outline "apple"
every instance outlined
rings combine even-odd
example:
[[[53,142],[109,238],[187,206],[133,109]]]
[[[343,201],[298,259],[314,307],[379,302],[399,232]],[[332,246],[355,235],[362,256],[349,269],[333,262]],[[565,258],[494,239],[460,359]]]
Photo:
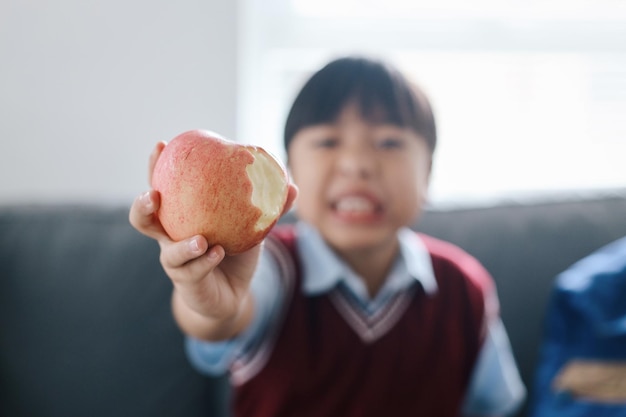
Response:
[[[177,136],[166,145],[155,164],[152,176],[152,187],[160,193],[161,203],[156,213],[164,229],[173,240],[178,241],[200,234],[204,236],[210,245],[221,245],[228,256],[241,253],[260,243],[282,215],[287,200],[289,179],[286,169],[279,159],[261,147],[237,143],[208,130],[191,130]]]

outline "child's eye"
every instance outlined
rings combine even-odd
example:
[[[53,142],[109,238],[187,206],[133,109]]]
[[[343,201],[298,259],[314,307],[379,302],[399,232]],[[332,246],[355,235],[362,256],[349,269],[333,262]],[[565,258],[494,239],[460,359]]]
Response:
[[[338,142],[339,141],[335,138],[331,137],[327,137],[319,140],[316,143],[316,147],[323,148],[333,148],[337,146]]]
[[[382,149],[399,149],[403,147],[403,142],[400,138],[392,137],[387,137],[377,141],[377,147],[381,148]]]

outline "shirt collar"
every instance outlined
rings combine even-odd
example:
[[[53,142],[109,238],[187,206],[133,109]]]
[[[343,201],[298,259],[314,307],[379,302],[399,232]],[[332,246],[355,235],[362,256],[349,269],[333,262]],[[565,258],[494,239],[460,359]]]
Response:
[[[355,283],[356,274],[330,248],[316,229],[303,221],[299,221],[296,226],[298,239],[298,251],[301,261],[303,277],[303,289],[306,294],[312,295],[327,292],[344,280],[350,287],[350,282]],[[398,233],[400,256],[394,266],[383,287],[393,291],[398,291],[407,287],[417,280],[427,294],[434,294],[437,289],[437,284],[435,279],[430,255],[424,244],[417,234],[408,228],[403,228]]]

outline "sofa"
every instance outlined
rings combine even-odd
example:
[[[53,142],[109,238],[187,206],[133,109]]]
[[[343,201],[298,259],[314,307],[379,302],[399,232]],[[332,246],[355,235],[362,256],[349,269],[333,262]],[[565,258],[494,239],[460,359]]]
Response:
[[[226,377],[210,378],[198,374],[191,368],[184,355],[183,338],[172,319],[169,303],[171,284],[161,269],[157,244],[134,230],[128,223],[128,207],[79,204],[5,204],[0,207],[0,417],[191,417],[228,415],[229,393]],[[530,389],[537,360],[546,303],[555,275],[586,254],[626,234],[626,189],[568,192],[503,199],[487,203],[464,203],[429,206],[415,228],[459,245],[479,259],[494,277],[501,303],[501,312],[523,380]],[[518,416],[527,416],[527,402],[519,411]],[[293,216],[288,215],[280,221],[294,221]]]

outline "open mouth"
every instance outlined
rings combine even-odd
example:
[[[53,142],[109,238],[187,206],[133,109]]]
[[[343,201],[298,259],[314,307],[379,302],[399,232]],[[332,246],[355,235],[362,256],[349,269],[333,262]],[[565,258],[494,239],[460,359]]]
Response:
[[[337,215],[346,220],[372,220],[378,218],[383,213],[382,205],[376,200],[370,197],[359,195],[348,195],[338,199],[331,205]]]

